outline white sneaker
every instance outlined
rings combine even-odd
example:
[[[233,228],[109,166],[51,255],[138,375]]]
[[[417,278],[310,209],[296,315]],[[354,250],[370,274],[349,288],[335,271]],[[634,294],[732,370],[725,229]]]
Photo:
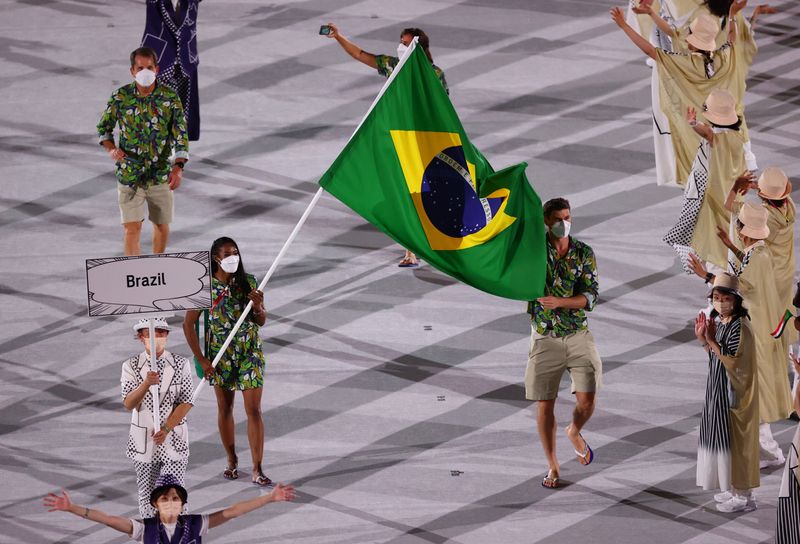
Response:
[[[777,458],[767,459],[761,459],[759,465],[761,470],[762,469],[773,467],[785,465],[785,457],[782,451],[778,449],[778,454],[779,454]]]
[[[755,510],[757,506],[754,496],[747,497],[741,496],[733,496],[730,500],[716,505],[717,511],[728,513],[743,512],[750,512]]]
[[[728,501],[733,498],[733,494],[729,491],[725,491],[714,495],[713,499],[714,497],[715,502],[719,503],[723,503]]]

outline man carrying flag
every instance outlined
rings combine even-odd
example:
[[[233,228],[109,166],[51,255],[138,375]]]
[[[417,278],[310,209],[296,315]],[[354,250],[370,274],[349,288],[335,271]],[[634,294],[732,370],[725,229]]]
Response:
[[[556,425],[554,409],[561,378],[566,369],[570,374],[576,403],[571,423],[565,430],[580,464],[588,466],[593,460],[595,454],[580,432],[592,415],[595,405],[595,395],[601,384],[602,364],[591,333],[588,329],[585,311],[590,311],[595,305],[598,293],[596,262],[593,251],[589,246],[570,236],[571,214],[569,202],[562,198],[556,198],[544,203],[544,221],[548,228],[547,245],[547,295],[529,302],[532,331],[529,358],[525,376],[526,399],[538,401],[537,426],[549,469],[542,482],[542,487],[559,488],[560,467],[556,454]]]

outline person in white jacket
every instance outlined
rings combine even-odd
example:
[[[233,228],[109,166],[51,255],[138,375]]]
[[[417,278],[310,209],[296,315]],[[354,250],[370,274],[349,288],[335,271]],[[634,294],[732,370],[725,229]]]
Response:
[[[133,326],[136,336],[145,346],[145,351],[126,360],[122,365],[121,386],[122,403],[132,414],[126,454],[133,462],[137,478],[139,510],[142,517],[154,517],[155,511],[150,502],[150,496],[157,478],[163,474],[173,474],[183,486],[189,453],[188,429],[184,417],[191,407],[193,384],[190,365],[187,358],[171,353],[165,349],[170,327],[163,318],[155,318],[156,371],[150,371],[150,344],[148,319],[142,319]],[[151,387],[158,384],[159,396],[159,415],[160,429],[155,429]]]

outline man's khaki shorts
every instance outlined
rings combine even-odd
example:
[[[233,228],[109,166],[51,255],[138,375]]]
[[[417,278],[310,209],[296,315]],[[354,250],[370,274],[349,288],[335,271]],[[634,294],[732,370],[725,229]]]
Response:
[[[172,222],[174,205],[173,191],[169,187],[168,183],[150,186],[149,188],[133,187],[117,183],[118,193],[118,199],[122,223],[139,222],[143,221],[145,217],[145,202],[147,206],[149,220],[156,224],[168,224]]]
[[[524,381],[527,400],[551,400],[557,398],[561,377],[566,369],[570,374],[572,385],[571,392],[595,392],[600,388],[602,381],[602,364],[592,335],[587,329],[562,337],[541,336],[533,329],[531,337],[531,343]]]

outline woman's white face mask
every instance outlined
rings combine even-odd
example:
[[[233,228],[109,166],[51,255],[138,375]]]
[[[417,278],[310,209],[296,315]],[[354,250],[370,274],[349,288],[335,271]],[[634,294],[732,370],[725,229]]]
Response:
[[[398,58],[402,58],[408,49],[408,46],[407,46],[401,42],[401,43],[398,44],[397,49]]]
[[[238,270],[240,259],[238,255],[231,255],[219,261],[220,266],[224,272],[231,274],[235,273]]]

